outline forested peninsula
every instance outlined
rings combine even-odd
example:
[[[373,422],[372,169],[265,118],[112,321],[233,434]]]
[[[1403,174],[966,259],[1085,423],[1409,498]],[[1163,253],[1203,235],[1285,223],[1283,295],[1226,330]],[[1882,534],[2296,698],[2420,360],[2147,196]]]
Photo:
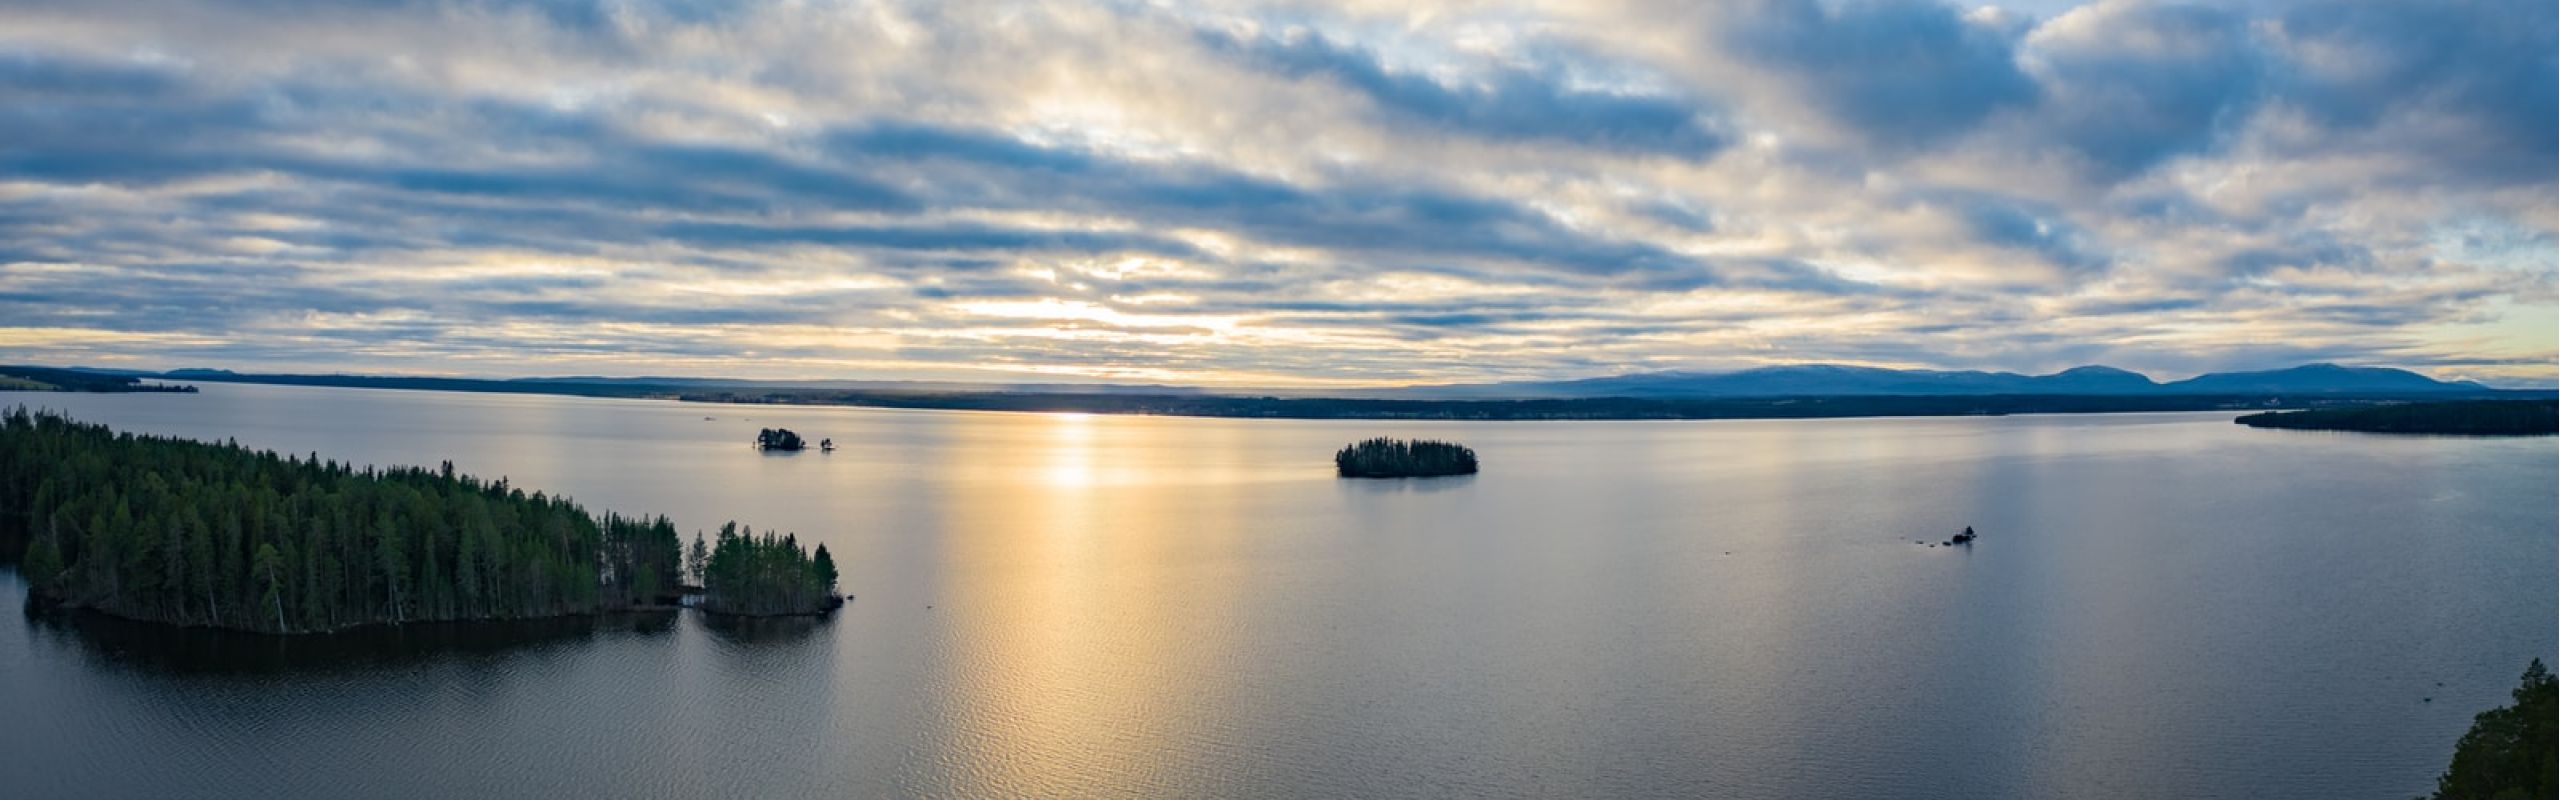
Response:
[[[138,376],[109,374],[81,370],[5,365],[0,365],[0,391],[38,391],[120,393],[144,392],[197,393],[195,386],[166,383],[146,383]]]
[[[0,541],[22,550],[21,567],[35,599],[139,620],[273,633],[312,633],[383,623],[516,619],[584,614],[662,604],[675,599],[685,577],[709,580],[704,607],[715,612],[766,614],[817,612],[836,605],[834,565],[822,546],[813,558],[795,540],[724,525],[715,546],[698,536],[689,555],[668,519],[591,514],[567,498],[456,474],[453,467],[376,469],[183,439],[135,435],[20,408],[0,419]]]
[[[2476,400],[2406,403],[2250,414],[2235,418],[2235,423],[2251,427],[2379,433],[2486,436],[2523,436],[2560,434],[2560,402],[2545,400]]]

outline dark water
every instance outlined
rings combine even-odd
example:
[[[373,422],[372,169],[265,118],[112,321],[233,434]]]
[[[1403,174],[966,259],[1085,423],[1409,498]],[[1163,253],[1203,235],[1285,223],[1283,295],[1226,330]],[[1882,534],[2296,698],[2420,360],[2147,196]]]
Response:
[[[637,615],[497,628],[417,628],[286,642],[25,613],[16,575],[0,571],[0,774],[10,797],[614,796],[999,796],[2406,797],[2429,788],[2472,713],[2500,703],[2527,659],[2555,654],[2555,452],[2552,440],[2398,438],[2244,429],[2218,414],[1657,423],[1422,423],[1207,420],[759,407],[212,384],[197,396],[13,395],[117,426],[379,463],[436,463],[568,493],[592,507],[671,515],[689,531],[733,518],[830,543],[857,599],[831,621],[714,628],[692,614]],[[1328,457],[1341,443],[1379,434],[1450,437],[1478,448],[1483,475],[1406,484],[1335,480]],[[758,426],[778,424],[846,445],[836,454],[760,455],[745,445]],[[1922,547],[1970,523],[1984,534],[1971,550]]]

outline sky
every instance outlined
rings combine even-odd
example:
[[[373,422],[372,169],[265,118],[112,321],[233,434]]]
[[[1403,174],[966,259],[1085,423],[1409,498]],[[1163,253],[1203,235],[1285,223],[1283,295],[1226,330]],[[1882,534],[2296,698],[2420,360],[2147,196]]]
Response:
[[[2508,385],[2552,385],[2560,326],[2560,144],[2554,4],[2546,0],[1951,5],[1923,0],[1726,2],[947,2],[0,0],[0,363],[460,375],[681,375],[761,378],[1108,381],[1304,387],[1536,379],[1806,362],[2042,372],[2097,362],[2169,377],[2319,361],[2387,365]]]

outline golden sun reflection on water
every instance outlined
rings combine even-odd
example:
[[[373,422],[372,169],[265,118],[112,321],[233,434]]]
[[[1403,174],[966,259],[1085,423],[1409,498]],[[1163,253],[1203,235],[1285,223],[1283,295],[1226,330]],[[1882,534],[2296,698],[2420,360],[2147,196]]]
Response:
[[[1043,414],[1051,444],[1047,463],[1040,473],[1046,485],[1057,488],[1090,488],[1096,481],[1095,427],[1091,415],[1083,413]]]
[[[946,608],[966,634],[948,683],[955,712],[981,752],[974,768],[952,788],[963,795],[1006,796],[1075,794],[1097,786],[1147,787],[1147,793],[1192,794],[1201,789],[1181,784],[1182,771],[1165,769],[1162,755],[1206,734],[1186,715],[1166,712],[1166,704],[1233,692],[1222,683],[1233,599],[1198,590],[1174,591],[1190,574],[1227,565],[1204,561],[1198,517],[1231,514],[1231,493],[1214,487],[1198,492],[1167,491],[1140,478],[1180,470],[1186,452],[1179,430],[1152,419],[1058,414],[1021,419],[1021,441],[1041,442],[1040,453],[1014,464],[1036,479],[1028,484],[987,483],[960,503],[986,511],[961,538],[1003,552],[967,557],[1003,574],[967,585]]]

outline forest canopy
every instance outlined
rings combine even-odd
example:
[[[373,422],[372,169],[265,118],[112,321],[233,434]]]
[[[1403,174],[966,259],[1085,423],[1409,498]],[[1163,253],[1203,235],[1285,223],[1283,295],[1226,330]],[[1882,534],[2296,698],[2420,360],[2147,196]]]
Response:
[[[2537,657],[2529,665],[2511,695],[2514,704],[2478,713],[2471,729],[2459,741],[2452,761],[2439,778],[2435,800],[2498,800],[2554,797],[2560,789],[2560,737],[2555,737],[2555,718],[2560,718],[2560,683]]]
[[[457,474],[449,461],[436,470],[403,467],[384,470],[175,438],[135,435],[20,408],[0,419],[0,541],[23,542],[22,572],[39,598],[141,620],[278,633],[318,632],[376,623],[508,619],[581,614],[660,602],[678,593],[685,559],[675,526],[667,519],[592,514],[566,498]],[[809,592],[808,579],[764,570],[739,573],[730,591],[743,595],[779,593],[798,600]]]

